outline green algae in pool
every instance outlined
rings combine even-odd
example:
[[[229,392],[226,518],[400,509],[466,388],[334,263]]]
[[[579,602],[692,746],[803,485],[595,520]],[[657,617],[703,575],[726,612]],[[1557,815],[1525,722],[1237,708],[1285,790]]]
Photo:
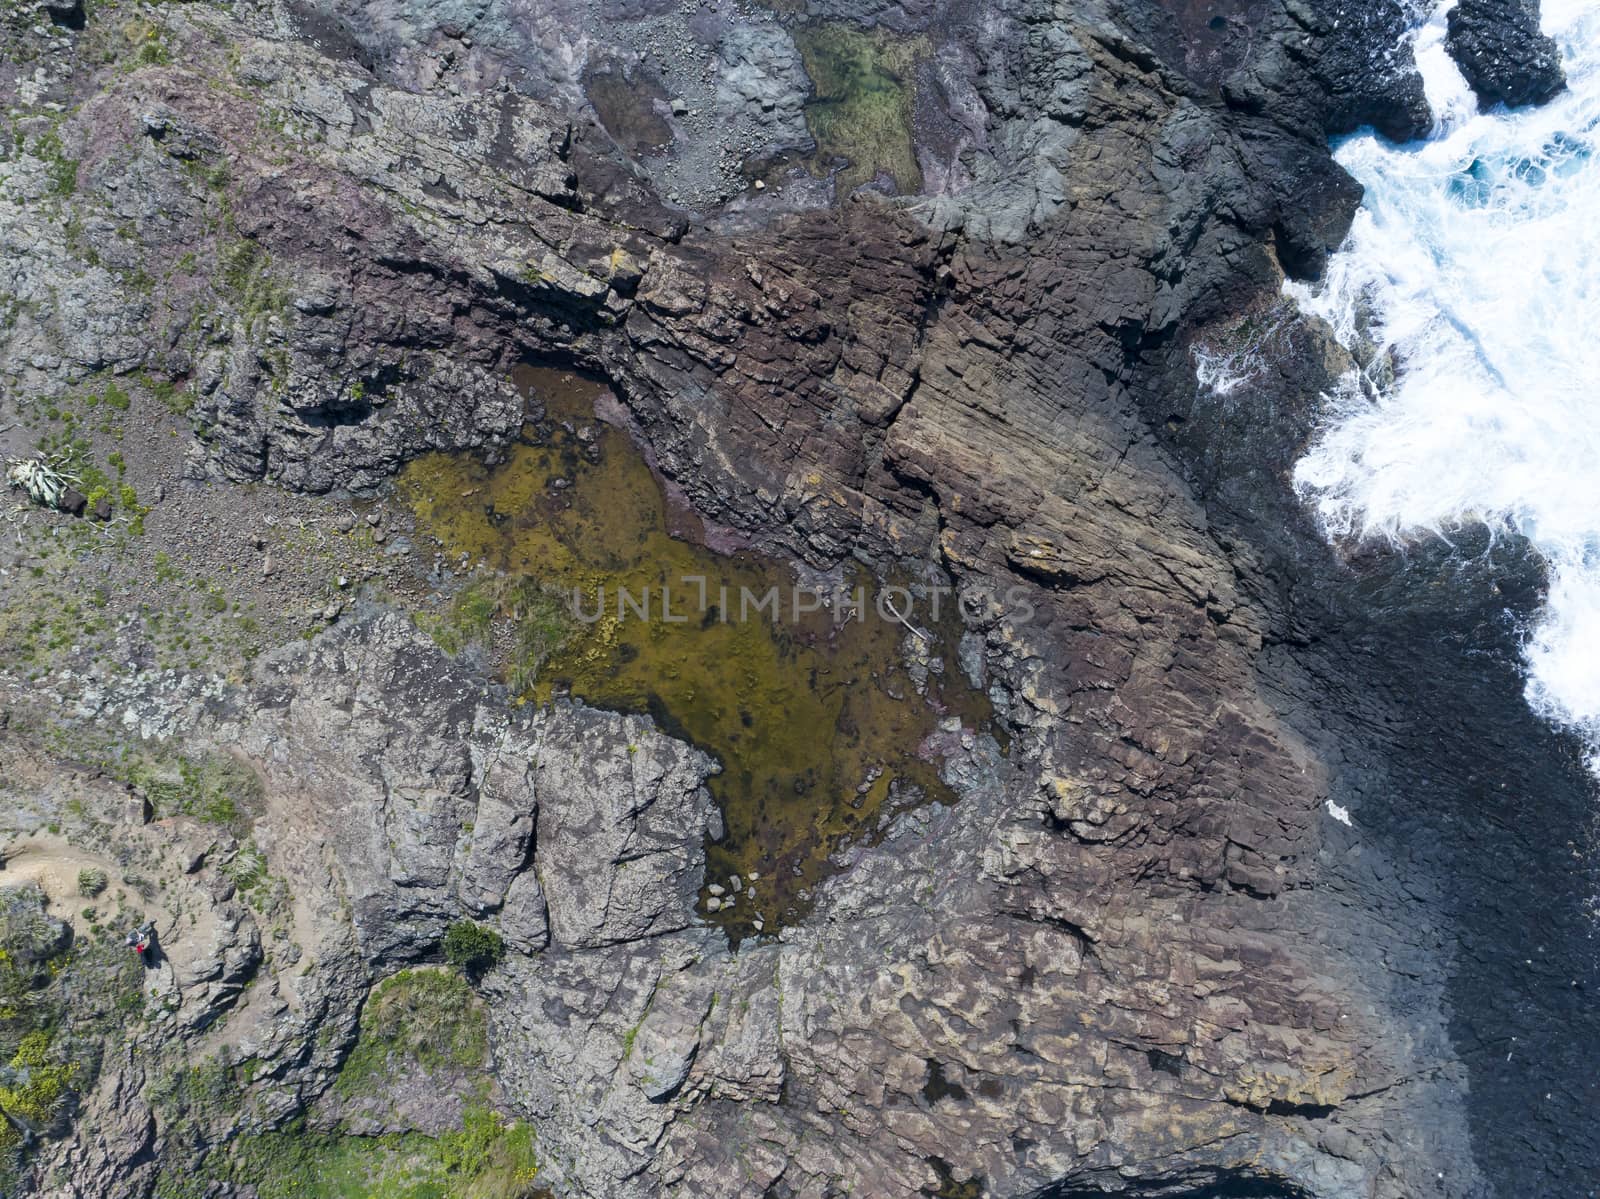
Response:
[[[817,143],[819,160],[844,156],[850,164],[838,173],[838,187],[841,197],[882,172],[891,175],[900,194],[918,192],[922,182],[912,137],[913,70],[928,53],[927,40],[880,31],[867,32],[845,23],[823,23],[796,28],[794,38],[815,93],[803,108],[808,127]]]
[[[828,856],[847,842],[871,839],[885,812],[927,798],[954,799],[920,748],[944,717],[959,716],[969,730],[988,724],[988,701],[961,678],[951,651],[960,626],[949,603],[932,652],[951,665],[917,685],[903,660],[914,635],[872,613],[870,579],[852,581],[867,588],[866,619],[837,622],[826,609],[794,617],[794,575],[786,564],[752,554],[721,555],[673,533],[693,518],[675,508],[625,431],[596,421],[593,407],[603,385],[555,370],[523,368],[516,377],[547,409],[500,466],[487,467],[469,456],[438,454],[416,460],[401,473],[399,491],[417,516],[418,530],[493,572],[490,605],[525,613],[528,582],[565,596],[568,637],[548,637],[549,613],[541,608],[534,640],[555,650],[523,692],[541,704],[563,689],[596,706],[651,714],[660,726],[710,752],[723,768],[708,784],[724,816],[725,836],[707,847],[707,880],[726,890],[713,913],[709,894],[701,899],[706,915],[738,937],[761,927],[770,932],[803,912],[809,890],[826,871]],[[740,596],[762,597],[776,586],[784,609],[780,621],[749,603],[740,617]],[[624,591],[636,601],[649,594],[649,619],[617,597]]]

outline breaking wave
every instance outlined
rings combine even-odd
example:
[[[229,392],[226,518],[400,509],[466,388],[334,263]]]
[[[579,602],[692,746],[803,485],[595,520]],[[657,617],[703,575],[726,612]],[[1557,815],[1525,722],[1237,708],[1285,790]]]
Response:
[[[1569,87],[1543,108],[1478,113],[1470,91],[1443,47],[1444,4],[1417,33],[1416,53],[1437,122],[1430,139],[1400,146],[1365,132],[1339,145],[1336,157],[1367,189],[1349,238],[1316,288],[1289,285],[1300,306],[1325,318],[1364,365],[1330,398],[1329,422],[1295,470],[1295,482],[1334,537],[1409,539],[1477,523],[1523,534],[1549,564],[1550,586],[1544,610],[1526,636],[1527,698],[1539,713],[1576,728],[1600,751],[1600,237],[1600,0],[1543,0],[1543,27],[1561,46]]]

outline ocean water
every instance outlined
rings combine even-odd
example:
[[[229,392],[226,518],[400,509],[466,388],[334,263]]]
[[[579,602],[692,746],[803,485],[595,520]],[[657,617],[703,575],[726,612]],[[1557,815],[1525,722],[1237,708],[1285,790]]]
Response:
[[[1327,421],[1294,472],[1296,486],[1334,539],[1379,538],[1402,543],[1479,524],[1524,535],[1549,564],[1551,582],[1544,610],[1524,635],[1528,701],[1540,714],[1579,730],[1592,746],[1591,765],[1600,768],[1600,154],[1600,0],[1543,0],[1542,22],[1562,50],[1569,88],[1545,107],[1481,113],[1443,44],[1445,4],[1417,31],[1415,49],[1436,121],[1429,140],[1399,146],[1366,132],[1338,145],[1337,158],[1367,189],[1350,236],[1319,285],[1288,287],[1301,306],[1326,318],[1347,345],[1375,347],[1396,371],[1372,367],[1346,378],[1328,402]]]

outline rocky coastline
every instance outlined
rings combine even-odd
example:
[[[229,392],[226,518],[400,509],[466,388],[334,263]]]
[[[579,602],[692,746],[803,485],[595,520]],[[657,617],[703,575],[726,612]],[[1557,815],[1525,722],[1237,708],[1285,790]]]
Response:
[[[1593,1110],[1592,783],[1577,750],[1522,704],[1515,637],[1544,580],[1515,543],[1330,548],[1287,482],[1345,352],[1280,299],[1283,279],[1315,275],[1343,238],[1361,194],[1328,154],[1327,137],[1367,124],[1403,140],[1431,122],[1402,34],[1418,15],[1396,3],[950,3],[395,5],[280,3],[16,5],[1,15],[0,84],[10,130],[0,157],[0,450],[66,446],[107,478],[108,522],[31,510],[4,525],[0,754],[9,928],[48,964],[69,927],[83,951],[25,979],[87,1064],[70,1110],[19,1133],[21,1194],[270,1197],[260,1162],[236,1147],[419,1145],[470,1130],[475,1103],[536,1137],[537,1172],[503,1193],[587,1196],[1577,1196],[1600,1174]],[[502,457],[540,414],[508,380],[518,362],[595,372],[661,483],[715,541],[829,571],[850,564],[979,597],[1023,587],[1033,619],[972,613],[959,643],[995,720],[946,728],[927,750],[957,802],[913,806],[838,851],[803,920],[736,944],[704,918],[708,844],[722,836],[709,755],[644,713],[518,703],[478,653],[449,653],[414,610],[472,577],[394,501],[395,472],[427,452]],[[462,922],[493,931],[501,950],[470,974],[484,1033],[477,1055],[429,1065],[438,1103],[399,1086],[351,1099],[351,1066],[373,1042],[380,979],[437,965]],[[1545,99],[1561,75],[1528,7],[1462,2],[1450,45],[1484,101]],[[79,992],[124,986],[121,966],[54,875],[89,870],[162,927],[164,959],[137,1019],[71,1017]],[[1229,356],[1247,392],[1197,383],[1199,353]],[[45,1078],[19,1048],[3,1087]],[[156,632],[179,601],[210,622]]]

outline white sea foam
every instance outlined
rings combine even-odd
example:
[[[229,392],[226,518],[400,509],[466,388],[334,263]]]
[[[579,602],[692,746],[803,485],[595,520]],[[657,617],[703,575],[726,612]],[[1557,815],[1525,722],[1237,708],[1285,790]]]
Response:
[[[1196,380],[1203,390],[1220,397],[1231,397],[1247,384],[1252,377],[1254,364],[1229,354],[1219,352],[1206,346],[1197,346],[1193,352]]]
[[[1448,11],[1454,6],[1454,0],[1447,0],[1437,6],[1416,33],[1413,44],[1414,57],[1423,80],[1426,96],[1434,117],[1434,137],[1439,136],[1463,124],[1476,113],[1476,96],[1450,56],[1446,43]]]
[[[1280,308],[1265,315],[1250,316],[1215,342],[1195,344],[1191,352],[1197,382],[1202,391],[1217,398],[1229,399],[1257,381],[1267,369],[1276,339],[1288,322]]]
[[[1367,189],[1349,239],[1318,288],[1289,287],[1302,306],[1327,318],[1347,345],[1369,337],[1399,365],[1397,380],[1384,387],[1376,370],[1347,381],[1330,403],[1330,421],[1296,469],[1296,482],[1334,536],[1410,538],[1477,522],[1524,533],[1550,564],[1551,584],[1545,611],[1527,637],[1528,699],[1540,713],[1577,727],[1600,749],[1600,0],[1543,0],[1543,26],[1561,45],[1570,88],[1543,108],[1478,113],[1442,42],[1445,5],[1418,32],[1417,55],[1437,121],[1432,139],[1399,147],[1371,134],[1354,135],[1338,148],[1337,157]]]

